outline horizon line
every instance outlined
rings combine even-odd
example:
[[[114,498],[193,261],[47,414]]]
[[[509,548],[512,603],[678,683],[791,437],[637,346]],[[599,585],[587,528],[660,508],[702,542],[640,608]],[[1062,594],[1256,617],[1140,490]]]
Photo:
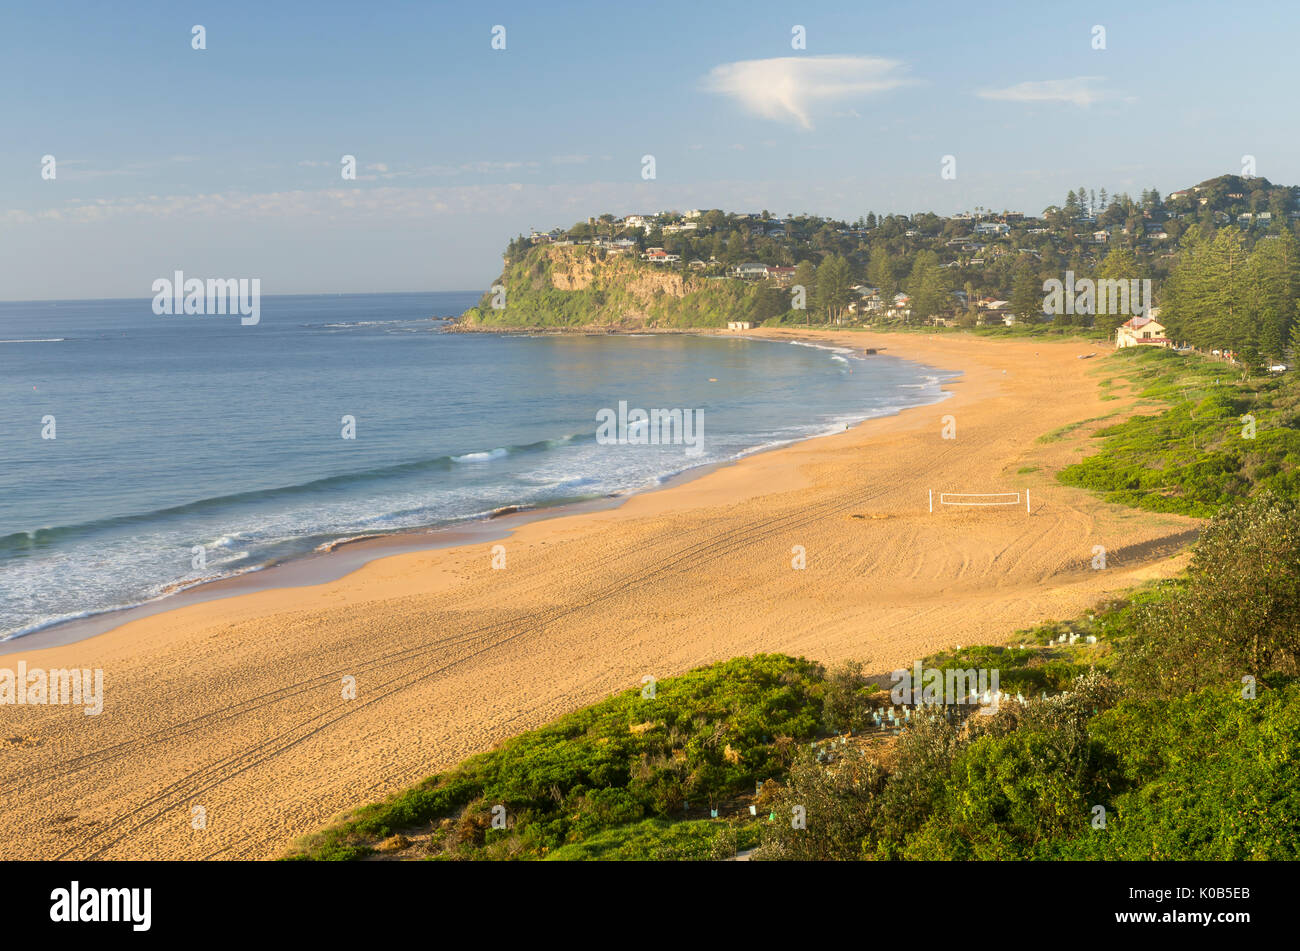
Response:
[[[307,292],[263,294],[262,298],[311,296],[374,296],[455,293],[471,293],[482,294],[487,292],[479,289],[440,289],[434,290],[369,291],[325,292]],[[0,298],[0,304],[41,303],[68,303],[118,301],[151,301],[155,295],[147,295],[142,297],[128,296],[59,298],[34,298],[16,299]]]

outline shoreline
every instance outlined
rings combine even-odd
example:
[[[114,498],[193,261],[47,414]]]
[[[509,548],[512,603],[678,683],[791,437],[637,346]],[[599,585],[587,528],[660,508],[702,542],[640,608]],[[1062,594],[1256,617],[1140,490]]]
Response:
[[[430,525],[379,533],[342,536],[304,552],[230,575],[194,581],[138,603],[102,609],[78,616],[47,622],[36,628],[0,639],[0,656],[67,645],[110,632],[133,621],[189,606],[261,591],[304,587],[339,581],[373,561],[396,555],[498,541],[510,537],[519,526],[536,521],[617,507],[635,496],[659,491],[703,477],[716,468],[733,465],[747,457],[835,434],[831,432],[815,432],[775,446],[759,445],[731,459],[708,461],[664,476],[658,483],[608,495],[540,506],[504,506],[508,510],[440,525]],[[634,331],[611,331],[594,335],[634,336],[660,333],[731,337],[744,335],[704,330]],[[853,428],[875,419],[942,402],[950,396],[945,389],[936,401],[914,404],[859,420]],[[511,329],[474,331],[542,336],[549,334]],[[838,348],[803,339],[776,342],[801,343],[832,351]],[[960,372],[928,367],[940,373]],[[587,336],[575,330],[560,333]]]
[[[1056,483],[1051,473],[1087,447],[1088,428],[1044,445],[1036,437],[1072,423],[1131,408],[1135,396],[1102,403],[1092,360],[1076,360],[1082,343],[773,329],[744,335],[868,348],[963,375],[942,384],[949,399],[866,421],[850,429],[747,456],[681,484],[628,497],[617,507],[532,521],[511,529],[506,570],[493,570],[484,542],[378,557],[335,582],[254,592],[160,612],[75,644],[11,653],[3,664],[104,669],[105,713],[95,718],[61,707],[8,708],[10,742],[0,746],[0,780],[25,789],[1,822],[5,857],[267,858],[345,810],[379,799],[496,743],[643,680],[742,654],[779,651],[828,663],[856,657],[874,674],[955,644],[1004,643],[1016,629],[1078,613],[1109,594],[1177,571],[1200,521],[1121,508]],[[996,509],[927,512],[926,487],[946,491],[1033,491],[1033,515]],[[194,803],[203,803],[212,824],[202,835],[191,831],[185,815]],[[1107,572],[1089,570],[1092,546],[1103,542],[1111,553]],[[356,700],[339,699],[340,677],[355,676]],[[957,419],[957,440],[940,438],[940,416]],[[795,547],[806,550],[806,567],[791,571]]]

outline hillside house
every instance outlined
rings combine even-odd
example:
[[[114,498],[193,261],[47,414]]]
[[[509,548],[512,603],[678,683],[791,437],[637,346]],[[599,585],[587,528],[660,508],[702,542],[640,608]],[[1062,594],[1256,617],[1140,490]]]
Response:
[[[1123,324],[1116,330],[1116,349],[1140,345],[1150,345],[1168,348],[1173,345],[1165,335],[1167,329],[1152,316],[1136,316]]]
[[[756,262],[748,262],[733,266],[732,276],[744,279],[766,279],[769,275],[769,269],[767,265]]]

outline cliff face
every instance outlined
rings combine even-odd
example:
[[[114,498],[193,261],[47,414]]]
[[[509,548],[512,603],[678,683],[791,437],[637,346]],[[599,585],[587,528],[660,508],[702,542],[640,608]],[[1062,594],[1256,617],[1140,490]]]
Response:
[[[644,264],[626,253],[606,256],[602,261],[597,252],[587,248],[555,247],[542,249],[541,255],[548,263],[552,287],[557,290],[576,291],[590,288],[605,289],[623,288],[633,297],[644,303],[664,294],[681,298],[687,294],[687,282],[681,274],[664,267]]]
[[[723,326],[727,320],[748,317],[755,289],[736,281],[685,275],[669,266],[648,264],[630,253],[608,254],[587,246],[540,246],[530,249],[523,259],[508,266],[496,283],[505,286],[505,307],[494,308],[491,293],[462,317],[465,327],[582,327],[619,329]]]

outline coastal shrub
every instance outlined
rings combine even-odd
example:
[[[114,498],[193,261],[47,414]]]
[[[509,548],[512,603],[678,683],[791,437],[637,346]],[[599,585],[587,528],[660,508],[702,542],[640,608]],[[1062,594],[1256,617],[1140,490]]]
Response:
[[[1177,595],[1148,602],[1135,615],[1135,635],[1122,646],[1120,668],[1137,693],[1172,697],[1207,684],[1239,682],[1244,675],[1296,674],[1300,655],[1300,509],[1294,500],[1266,492],[1225,510],[1206,526],[1194,548],[1186,585]]]
[[[1210,687],[1176,698],[1127,699],[1092,723],[1092,736],[1115,756],[1117,793],[1104,830],[1091,829],[1042,851],[1042,857],[1141,860],[1295,860],[1300,857],[1300,685],[1292,683],[1275,690],[1263,689],[1256,699],[1243,699],[1238,688]]]
[[[864,729],[870,722],[871,714],[881,704],[875,700],[884,696],[863,673],[863,664],[858,661],[845,661],[829,670],[826,677],[823,704],[822,723],[829,732]]]
[[[793,745],[819,734],[823,710],[824,672],[816,663],[779,655],[760,655],[730,660],[659,681],[652,697],[635,688],[507,741],[385,802],[367,807],[307,843],[306,854],[318,858],[363,858],[373,843],[400,831],[410,835],[423,828],[450,828],[438,839],[450,857],[484,857],[493,849],[513,857],[538,858],[566,844],[649,818],[680,818],[688,802],[697,811],[754,788],[756,782],[784,772],[793,756]],[[492,827],[492,807],[505,806],[507,829]]]
[[[1107,759],[1103,750],[1089,739],[1085,731],[1064,727],[1055,729],[1018,729],[1000,737],[986,735],[966,745],[955,758],[941,803],[922,828],[903,842],[899,857],[911,859],[1017,859],[1030,857],[1039,842],[1078,833],[1087,826],[1095,790]]]
[[[864,854],[882,858],[900,857],[908,837],[918,832],[943,801],[946,783],[955,757],[962,741],[960,727],[941,715],[933,712],[914,717],[911,726],[901,734],[894,751],[895,765],[881,794],[880,809],[873,840],[863,843]]]
[[[1300,486],[1300,431],[1293,422],[1300,391],[1293,375],[1247,378],[1220,363],[1194,355],[1183,355],[1155,348],[1127,348],[1109,357],[1127,370],[1144,399],[1167,404],[1161,413],[1137,416],[1092,434],[1102,444],[1099,452],[1061,470],[1057,477],[1065,484],[1101,492],[1107,500],[1148,510],[1208,517],[1226,505],[1262,490],[1294,495]],[[1246,413],[1254,419],[1254,437],[1247,436]]]
[[[647,819],[639,822],[606,830],[579,841],[564,845],[547,855],[547,860],[562,861],[706,861],[733,857],[738,850],[753,848],[757,842],[757,829],[754,823],[735,823],[706,820],[675,822],[659,819]]]
[[[788,784],[778,790],[770,807],[771,821],[762,828],[762,844],[752,857],[756,860],[853,860],[861,858],[862,843],[871,841],[887,773],[868,753],[851,746],[838,754],[830,765],[819,764],[811,750],[802,750],[790,769]],[[796,815],[802,820],[802,825],[796,824]]]
[[[1120,688],[1101,672],[1090,671],[1076,678],[1065,693],[1021,704],[1005,703],[994,716],[974,716],[963,722],[935,711],[918,712],[886,756],[852,746],[840,751],[827,763],[802,750],[776,800],[774,822],[763,830],[763,843],[755,859],[914,859],[1023,858],[1033,855],[1042,842],[1075,836],[1088,825],[1091,807],[1110,787],[1116,768],[1113,754],[1089,735],[1088,722],[1116,701]],[[803,806],[808,824],[802,829],[790,825],[791,809]]]
[[[997,671],[999,687],[1002,691],[1013,695],[1019,693],[1029,696],[1046,691],[1058,691],[1064,689],[1088,667],[1056,655],[1051,651],[988,645],[978,645],[928,656],[920,662],[923,668],[935,668],[946,672],[950,670],[964,671],[975,670]],[[1056,638],[1056,630],[1052,629],[1050,637],[1044,636],[1040,643]]]

